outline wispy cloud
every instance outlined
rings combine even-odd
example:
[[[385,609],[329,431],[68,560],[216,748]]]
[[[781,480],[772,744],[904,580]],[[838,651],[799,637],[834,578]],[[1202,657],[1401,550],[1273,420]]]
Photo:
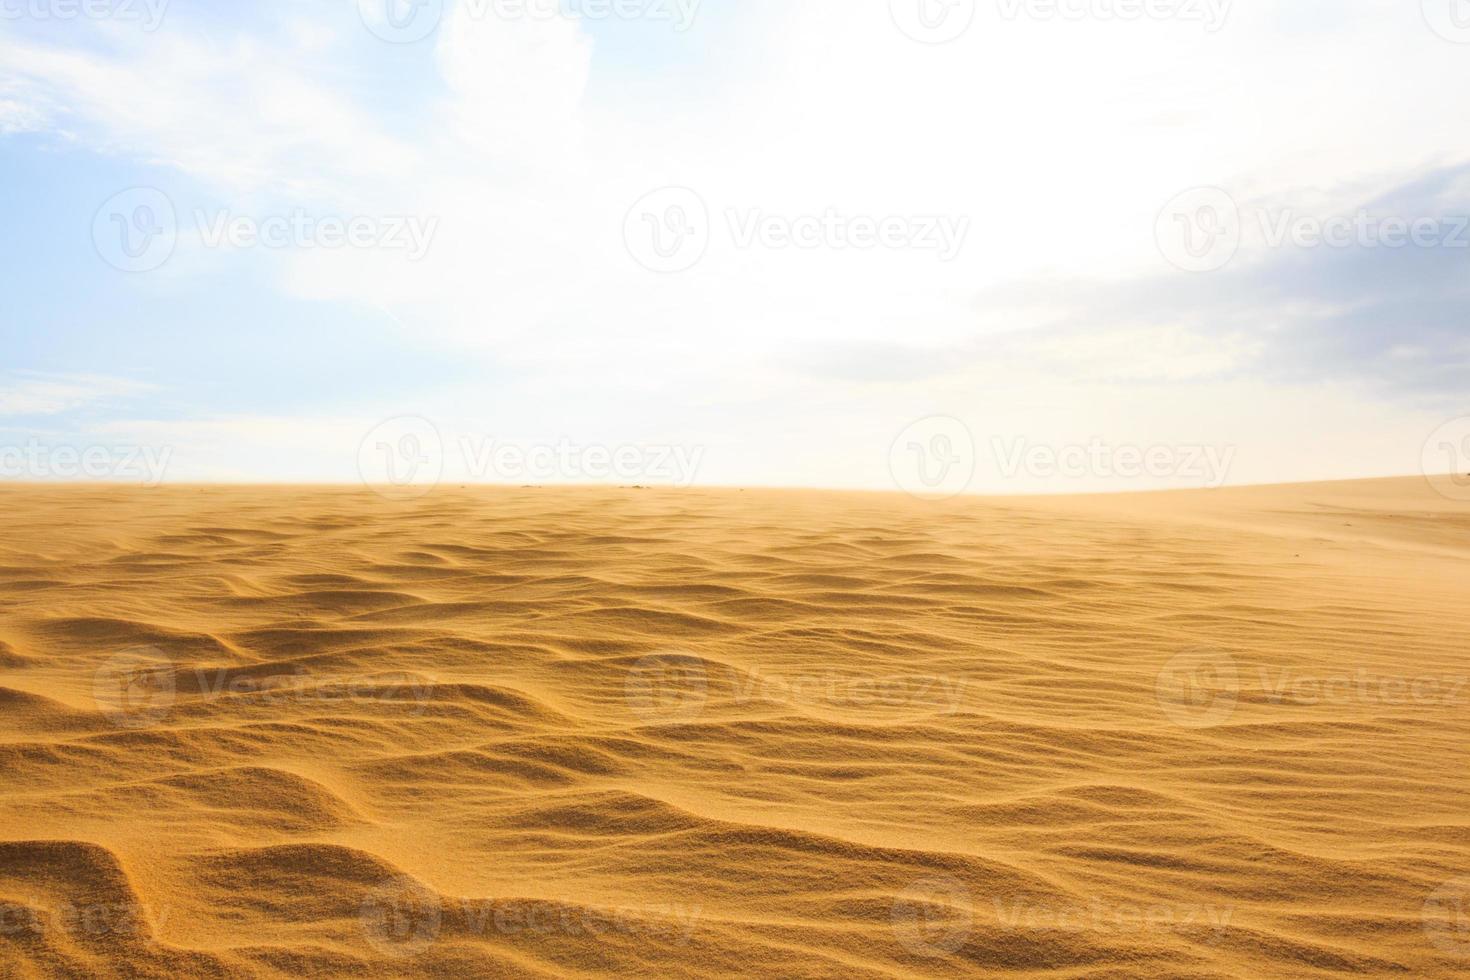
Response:
[[[329,194],[340,181],[409,172],[420,162],[413,146],[386,134],[363,105],[317,75],[327,64],[310,35],[268,32],[217,41],[205,32],[163,30],[152,34],[76,25],[78,45],[63,46],[13,35],[0,38],[0,91],[10,89],[17,113],[30,120],[41,119],[95,150],[173,169],[207,185],[235,193],[263,191]]]
[[[129,379],[92,375],[48,374],[29,372],[15,372],[8,376],[0,375],[0,417],[53,416],[85,408],[102,406],[155,391],[154,386]]]

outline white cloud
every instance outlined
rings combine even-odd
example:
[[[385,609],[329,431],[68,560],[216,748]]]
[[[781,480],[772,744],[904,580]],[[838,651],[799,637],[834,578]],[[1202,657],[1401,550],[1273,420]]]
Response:
[[[580,108],[591,68],[592,43],[575,16],[501,18],[475,15],[471,6],[456,4],[439,29],[435,57],[449,94],[443,105],[444,121],[451,142],[460,144],[458,149],[487,154],[489,162],[498,167],[517,166],[557,167],[567,155],[579,152]]]
[[[306,65],[322,65],[317,41],[307,36],[276,41],[245,37],[218,44],[206,37],[164,29],[154,34],[119,35],[110,48],[63,48],[0,35],[0,82],[21,91],[29,114],[49,113],[53,126],[73,132],[92,149],[174,169],[207,185],[232,193],[271,189],[336,198],[341,186],[413,171],[419,164],[417,149],[382,133],[368,108],[294,66],[293,55]]]
[[[34,93],[29,92],[19,80],[0,77],[0,137],[43,130],[47,124],[48,113],[41,101]]]
[[[153,390],[153,386],[132,380],[103,376],[20,372],[7,379],[0,378],[0,417],[37,416],[51,416],[87,407],[102,405],[115,400],[141,395]]]

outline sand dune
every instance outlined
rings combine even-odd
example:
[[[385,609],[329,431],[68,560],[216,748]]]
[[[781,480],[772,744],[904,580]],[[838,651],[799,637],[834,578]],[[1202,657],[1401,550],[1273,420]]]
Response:
[[[0,977],[594,976],[603,975],[1235,977],[1361,975],[1470,976],[1470,651],[1464,632],[1470,576],[1470,510],[1409,479],[1159,495],[927,502],[886,495],[793,492],[464,489],[395,502],[365,491],[294,488],[1,488],[0,566]]]

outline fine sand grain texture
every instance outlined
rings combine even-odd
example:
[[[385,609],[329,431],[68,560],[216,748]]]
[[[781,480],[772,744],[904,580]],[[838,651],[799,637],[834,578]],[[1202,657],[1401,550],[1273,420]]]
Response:
[[[1412,479],[1158,495],[925,502],[898,496],[815,492],[463,489],[401,502],[360,489],[0,487],[0,974],[5,977],[802,976],[1251,977],[1470,975],[1470,510]]]

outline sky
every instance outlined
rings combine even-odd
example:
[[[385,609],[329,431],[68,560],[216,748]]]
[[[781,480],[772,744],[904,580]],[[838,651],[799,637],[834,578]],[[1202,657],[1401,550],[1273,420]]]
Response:
[[[365,483],[410,498],[442,482],[821,486],[949,494],[1138,490],[1470,470],[1470,128],[1470,1],[1448,0],[576,0],[0,0],[0,479]]]

